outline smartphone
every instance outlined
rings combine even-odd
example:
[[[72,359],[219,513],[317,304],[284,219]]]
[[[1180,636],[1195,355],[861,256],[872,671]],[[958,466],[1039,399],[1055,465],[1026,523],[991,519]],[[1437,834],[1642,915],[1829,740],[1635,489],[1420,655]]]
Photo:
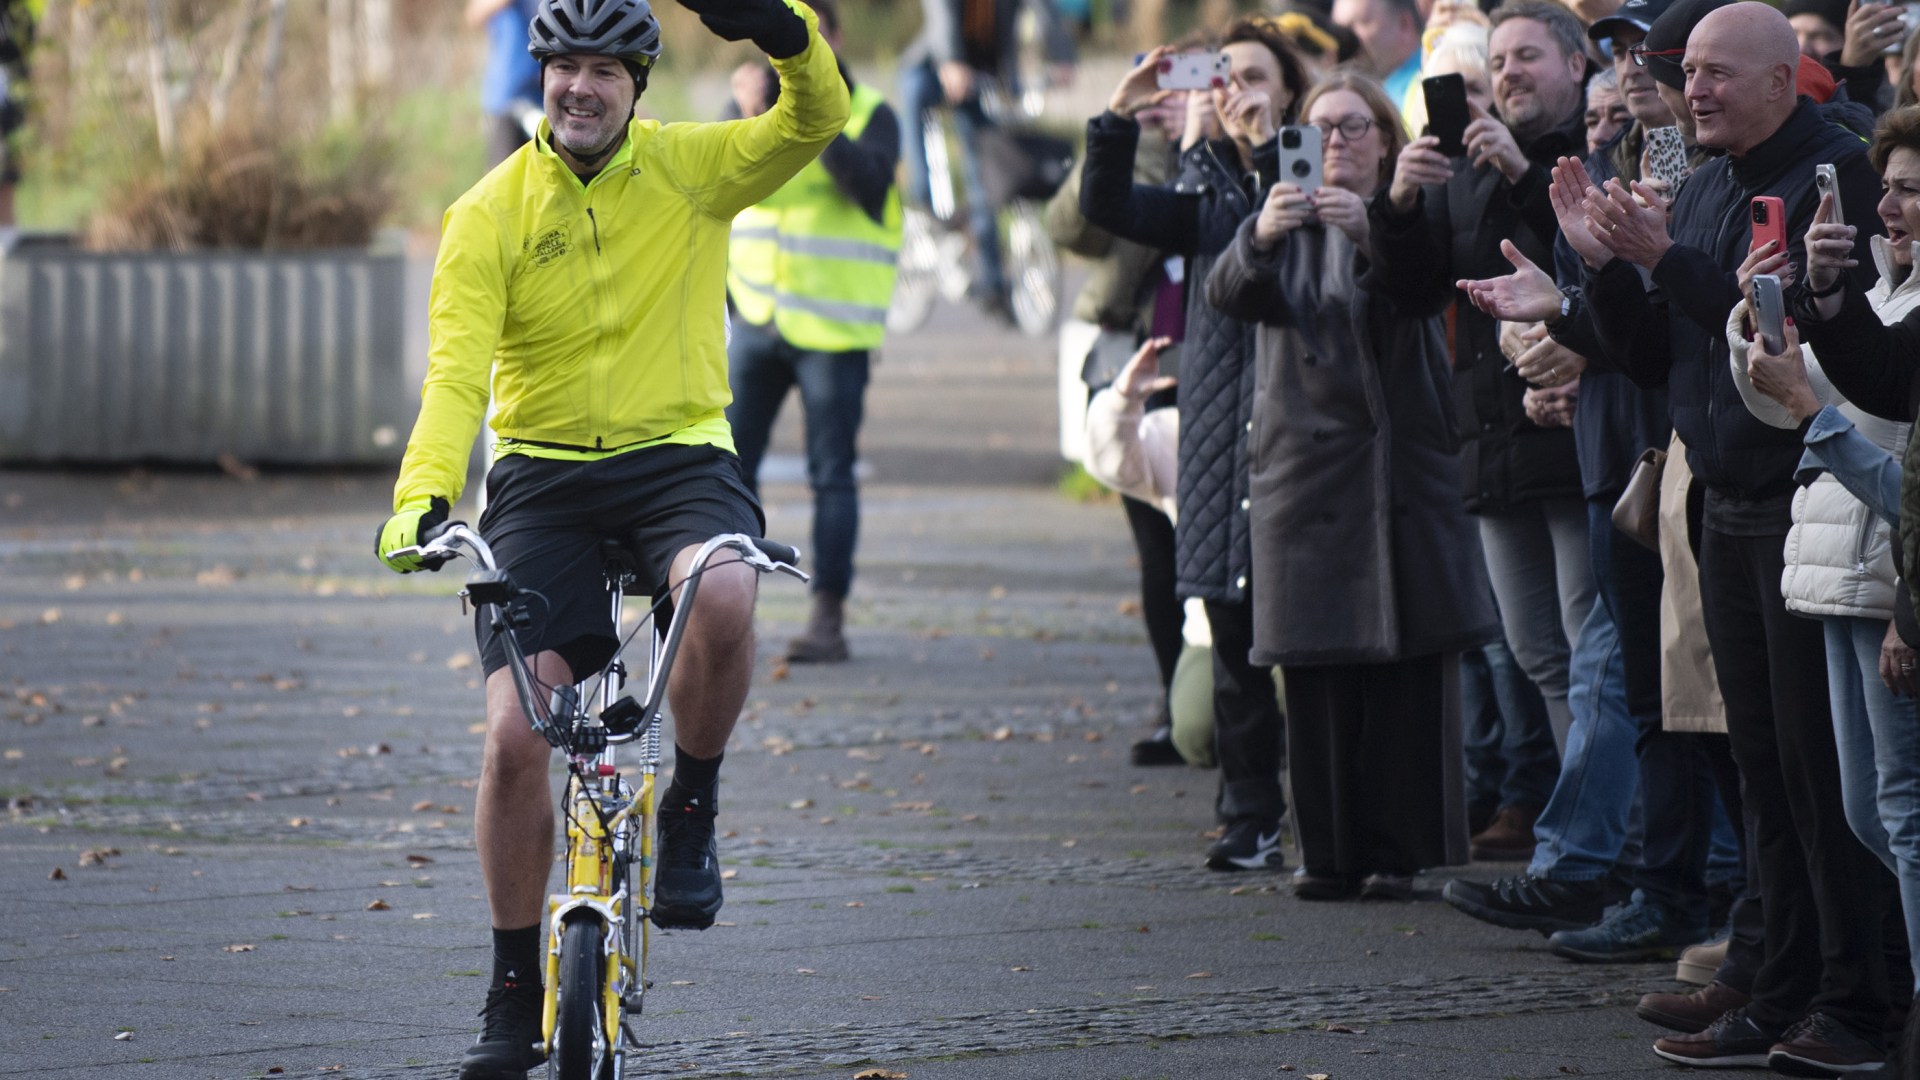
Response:
[[[1920,2],[1903,2],[1900,20],[1901,32],[1897,40],[1883,48],[1883,55],[1897,55],[1902,53],[1907,39],[1920,24]]]
[[[1465,155],[1464,132],[1470,121],[1464,77],[1456,73],[1428,77],[1422,80],[1422,88],[1428,113],[1427,133],[1440,139],[1439,151],[1450,158]]]
[[[1322,132],[1315,125],[1287,125],[1278,131],[1278,181],[1297,185],[1303,192],[1312,193],[1322,185]]]
[[[1782,353],[1785,347],[1784,325],[1785,321],[1785,308],[1780,278],[1776,275],[1764,274],[1753,277],[1754,309],[1757,334],[1767,353],[1775,355]]]
[[[1770,241],[1779,241],[1775,254],[1787,251],[1786,216],[1783,199],[1773,196],[1758,196],[1751,200],[1751,218],[1752,236],[1749,250],[1755,250]]]
[[[1160,376],[1178,378],[1180,373],[1181,343],[1175,342],[1161,350],[1157,357],[1158,363],[1157,372]]]
[[[1202,90],[1225,85],[1231,74],[1231,58],[1222,52],[1190,52],[1176,54],[1163,58],[1157,80],[1158,88],[1165,90]]]
[[[1845,225],[1841,211],[1841,204],[1837,189],[1837,172],[1832,164],[1816,164],[1814,180],[1817,193],[1821,196],[1833,196],[1833,224]]]
[[[1676,126],[1649,129],[1645,143],[1645,179],[1663,181],[1667,187],[1667,197],[1670,202],[1675,198],[1690,172],[1684,138]]]

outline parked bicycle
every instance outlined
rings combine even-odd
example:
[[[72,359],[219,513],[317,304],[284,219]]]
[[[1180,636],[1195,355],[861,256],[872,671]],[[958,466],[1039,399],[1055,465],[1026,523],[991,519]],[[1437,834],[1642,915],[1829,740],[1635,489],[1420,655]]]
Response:
[[[532,729],[565,756],[568,777],[560,805],[566,833],[564,890],[549,895],[541,1036],[550,1080],[625,1080],[628,1053],[641,1045],[628,1021],[641,1014],[651,982],[647,977],[648,923],[653,898],[655,782],[660,755],[660,721],[666,686],[702,576],[713,556],[726,549],[760,573],[781,572],[805,582],[797,549],[739,533],[716,536],[699,548],[684,581],[669,586],[602,669],[571,685],[547,687],[533,675],[518,636],[542,616],[543,597],[514,583],[480,535],[464,523],[450,522],[430,533],[424,544],[393,553],[395,557],[418,556],[426,568],[437,570],[454,557],[470,558],[476,565],[459,595],[481,608],[504,643],[513,684]],[[621,544],[609,539],[601,550],[614,627],[622,627],[623,599],[639,586],[638,560]],[[622,693],[629,673],[621,654],[643,627],[650,630],[644,700]],[[615,748],[639,741],[638,788],[620,772]],[[658,631],[659,617],[670,606],[672,614],[665,632]]]

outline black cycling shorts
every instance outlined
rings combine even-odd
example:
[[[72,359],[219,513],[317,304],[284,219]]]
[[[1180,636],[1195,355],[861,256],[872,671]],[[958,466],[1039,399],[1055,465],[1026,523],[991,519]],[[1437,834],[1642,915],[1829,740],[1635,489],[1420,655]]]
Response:
[[[494,463],[486,478],[488,503],[478,529],[518,587],[539,594],[528,599],[532,625],[516,632],[526,657],[546,650],[558,653],[578,680],[600,669],[618,648],[600,555],[605,539],[621,539],[641,562],[640,590],[660,594],[677,552],[724,533],[764,534],[764,516],[758,501],[743,479],[740,462],[732,452],[710,445],[660,444],[585,463],[510,455]],[[484,611],[477,615],[475,629],[485,672],[489,675],[507,665],[504,641],[497,638]]]

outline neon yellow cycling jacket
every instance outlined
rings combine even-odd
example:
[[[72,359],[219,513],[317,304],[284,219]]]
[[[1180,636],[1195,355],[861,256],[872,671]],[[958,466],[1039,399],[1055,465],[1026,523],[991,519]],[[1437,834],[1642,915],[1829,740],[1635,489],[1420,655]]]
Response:
[[[756,118],[718,123],[630,122],[626,142],[584,186],[548,145],[549,126],[464,194],[446,213],[431,292],[429,364],[420,407],[394,492],[394,510],[425,507],[435,495],[456,502],[464,486],[468,457],[491,394],[497,408],[491,425],[500,438],[542,449],[615,450],[653,442],[730,443],[723,410],[730,402],[725,345],[725,273],[730,223],[735,214],[769,196],[809,162],[840,132],[849,115],[849,94],[809,7],[787,0],[809,25],[810,47],[792,58],[773,60],[782,89],[776,106]]]

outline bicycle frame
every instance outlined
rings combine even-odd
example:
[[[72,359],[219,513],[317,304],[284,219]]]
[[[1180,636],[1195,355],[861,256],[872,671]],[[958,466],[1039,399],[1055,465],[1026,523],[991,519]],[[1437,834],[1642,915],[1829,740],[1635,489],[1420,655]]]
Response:
[[[542,1038],[552,1076],[562,1048],[556,1043],[561,993],[562,946],[567,927],[585,918],[600,924],[600,999],[590,1072],[623,1080],[626,1051],[640,1044],[625,1020],[643,1012],[649,944],[648,920],[653,896],[655,791],[660,749],[660,711],[668,680],[704,570],[712,556],[725,547],[762,573],[778,570],[806,581],[807,576],[792,565],[799,553],[789,551],[790,561],[778,562],[752,538],[739,534],[716,535],[697,551],[684,582],[677,586],[673,617],[665,634],[649,633],[645,702],[636,706],[621,694],[628,675],[620,651],[601,670],[554,691],[543,708],[516,631],[518,591],[498,568],[491,549],[477,533],[461,523],[451,523],[430,543],[403,551],[439,561],[467,554],[479,567],[460,594],[489,610],[495,632],[503,636],[510,671],[523,709],[534,730],[567,754],[568,781],[562,802],[567,837],[565,889],[548,897]],[[612,626],[620,632],[625,591],[635,583],[631,568],[610,562],[606,569]],[[639,789],[634,789],[619,772],[615,748],[639,740]],[[617,716],[620,728],[609,728],[604,719]]]

